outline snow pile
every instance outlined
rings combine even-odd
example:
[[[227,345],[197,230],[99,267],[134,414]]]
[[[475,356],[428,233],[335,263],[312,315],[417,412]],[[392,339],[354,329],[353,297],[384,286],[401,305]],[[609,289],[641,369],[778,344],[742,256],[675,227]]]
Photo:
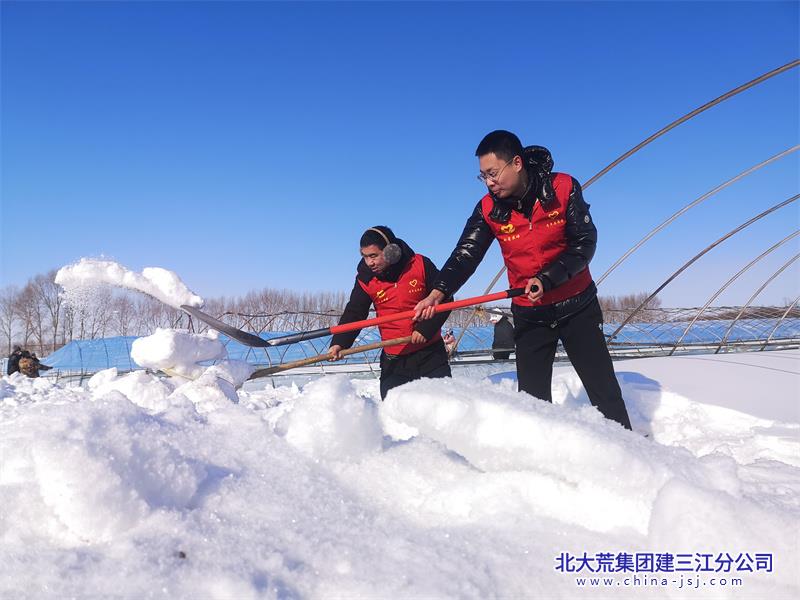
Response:
[[[240,401],[236,390],[252,368],[248,364],[235,361],[223,361],[222,363],[205,368],[197,378],[188,380],[184,377],[161,378],[143,371],[137,371],[119,376],[116,368],[107,369],[96,374],[88,381],[87,386],[94,397],[103,397],[113,394],[120,395],[136,406],[155,412],[168,411],[176,407],[191,406],[197,413],[206,414]]]
[[[167,410],[172,404],[168,398],[174,389],[167,380],[160,379],[141,371],[136,371],[119,376],[116,368],[112,368],[97,373],[88,381],[87,386],[96,398],[111,395],[121,396],[136,406],[153,411],[160,411]]]
[[[17,374],[0,382],[0,597],[23,597],[128,596],[235,598],[286,597],[575,597],[576,575],[554,569],[560,553],[649,553],[772,554],[772,572],[727,573],[743,579],[742,588],[701,587],[685,594],[676,584],[626,587],[616,573],[613,597],[796,597],[800,592],[797,520],[800,515],[800,425],[765,420],[671,392],[669,380],[654,381],[639,372],[619,375],[637,433],[626,431],[590,407],[574,371],[558,372],[553,406],[514,391],[513,377],[469,374],[449,380],[422,380],[393,390],[381,404],[376,381],[330,376],[306,384],[237,392],[224,366],[197,368],[197,362],[218,355],[213,338],[160,330],[137,350],[156,369],[168,364],[200,373],[195,381],[138,372],[121,376],[113,369],[96,374],[85,388],[70,388]],[[794,389],[771,387],[773,398],[795,402]],[[606,589],[586,590],[589,597],[609,597]],[[677,581],[675,572],[657,575]],[[738,375],[733,364],[726,376]]]
[[[136,371],[120,376],[116,368],[106,369],[95,374],[87,383],[88,390],[96,397],[104,397],[113,393],[120,394],[134,405],[159,413],[184,404],[191,404],[199,412],[206,413],[240,400],[236,391],[253,372],[254,367],[246,362],[226,359],[227,352],[215,333],[197,334],[183,330],[159,329],[153,335],[136,339],[132,346],[131,354],[138,364],[154,371],[162,371],[170,377],[158,377],[143,371]],[[198,364],[205,361],[217,361],[210,366]]]
[[[656,444],[601,417],[592,407],[584,405],[570,411],[485,382],[435,380],[414,382],[390,392],[382,411],[390,425],[399,422],[455,452],[492,479],[494,474],[505,475],[504,490],[498,489],[497,497],[515,495],[517,504],[527,504],[527,512],[577,524],[602,533],[627,528],[668,546],[704,548],[721,552],[727,547],[769,548],[792,560],[799,559],[796,536],[785,533],[796,529],[797,495],[792,499],[792,511],[774,511],[774,500],[759,496],[749,497],[744,490],[751,475],[747,466],[738,463],[728,454],[706,454],[699,459],[687,449]],[[793,438],[777,436],[786,453],[798,458],[798,427],[784,426],[794,432]],[[756,421],[736,412],[723,422],[744,432]],[[486,486],[474,487],[482,492],[461,495],[462,513],[470,502],[482,502]],[[773,465],[776,475],[797,478],[798,470],[788,465]],[[770,438],[766,428],[749,432],[749,437]],[[683,399],[676,408],[686,408],[690,402]]]
[[[283,435],[289,443],[315,459],[340,460],[359,460],[365,455],[381,448],[383,433],[376,417],[375,405],[357,394],[352,382],[345,377],[334,377],[327,380],[321,379],[305,386],[302,394],[295,388],[295,397],[286,407],[286,411],[277,425],[276,430]]]
[[[205,476],[204,467],[182,454],[180,428],[128,401],[124,394],[97,385],[89,402],[86,394],[64,389],[45,380],[30,380],[16,374],[7,380],[17,388],[17,397],[29,396],[39,386],[39,394],[50,399],[28,404],[30,410],[14,410],[9,419],[7,398],[2,422],[3,428],[0,477],[5,517],[1,535],[10,543],[20,543],[30,538],[44,538],[57,547],[108,542],[136,525],[158,507],[184,508]],[[126,376],[124,388],[134,392],[140,402],[155,395],[151,389],[133,384],[138,378]]]
[[[604,531],[627,526],[641,533],[646,533],[653,501],[659,489],[674,475],[669,467],[672,457],[639,435],[626,434],[619,425],[606,420],[589,405],[570,412],[508,389],[499,389],[490,382],[454,381],[418,381],[390,392],[382,411],[389,421],[389,431],[397,421],[426,437],[437,441],[464,458],[476,468],[488,473],[517,473],[525,482],[518,492],[527,487],[533,492],[527,497],[536,513],[562,518],[569,515],[587,528]],[[676,460],[686,460],[692,457],[687,453]]]
[[[40,432],[22,452],[8,451],[9,460],[20,468],[28,469],[40,492],[43,512],[53,518],[34,521],[54,532],[56,539],[64,543],[108,542],[140,522],[154,509],[160,507],[181,508],[186,506],[205,476],[203,467],[186,458],[176,444],[170,441],[170,427],[137,409],[120,396],[110,396],[88,409],[63,419],[47,420],[49,428],[44,436],[40,424],[22,422],[28,430]],[[62,406],[57,412],[69,412],[71,407]],[[24,510],[31,511],[30,503]]]
[[[77,263],[63,267],[56,274],[55,282],[64,288],[68,298],[72,298],[73,304],[81,304],[99,284],[104,284],[139,291],[149,295],[176,309],[183,305],[202,307],[204,300],[189,290],[176,273],[159,267],[146,267],[139,274],[114,261],[85,258],[81,258]]]

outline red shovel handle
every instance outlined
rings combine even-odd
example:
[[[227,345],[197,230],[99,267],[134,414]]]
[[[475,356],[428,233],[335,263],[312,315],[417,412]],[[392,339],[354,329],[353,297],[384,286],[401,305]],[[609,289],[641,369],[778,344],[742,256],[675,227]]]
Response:
[[[504,299],[524,294],[524,289],[517,288],[492,294],[439,304],[434,307],[434,312],[439,313],[481,303]],[[342,333],[404,319],[415,317],[415,309],[383,316],[334,326],[329,329],[332,334]]]
[[[302,332],[268,340],[267,343],[271,346],[283,345],[333,334],[343,333],[399,320],[413,318],[415,314],[415,309],[374,318],[351,322],[317,330]],[[434,312],[438,313],[477,304],[521,296],[526,292],[523,288],[513,288],[501,292],[439,304],[434,307]]]

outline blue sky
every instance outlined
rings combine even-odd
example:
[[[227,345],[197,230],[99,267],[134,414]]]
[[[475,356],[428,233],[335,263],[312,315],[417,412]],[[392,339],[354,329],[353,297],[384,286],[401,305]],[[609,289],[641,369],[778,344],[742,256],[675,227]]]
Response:
[[[106,256],[135,269],[158,265],[178,272],[191,288],[203,296],[238,295],[251,289],[346,290],[353,284],[360,234],[369,226],[386,223],[417,250],[442,265],[484,188],[476,181],[475,147],[486,132],[501,128],[515,131],[525,143],[550,147],[558,169],[585,181],[626,150],[676,118],[743,83],[799,56],[798,2],[384,3],[2,2],[2,190],[0,283],[22,285],[30,277],[86,256]],[[650,228],[685,204],[743,170],[799,142],[800,69],[793,69],[699,116],[637,154],[585,191],[599,230],[599,248],[591,267],[596,278]],[[650,291],[699,250],[758,212],[798,192],[797,152],[723,192],[658,236],[602,283],[601,294]],[[709,254],[662,293],[665,306],[698,305],[752,258],[800,226],[796,203],[765,219]],[[795,241],[772,254],[721,298],[720,303],[740,303],[800,248]],[[764,304],[798,296],[800,268],[796,263],[760,297]],[[460,295],[480,293],[502,264],[496,246]]]

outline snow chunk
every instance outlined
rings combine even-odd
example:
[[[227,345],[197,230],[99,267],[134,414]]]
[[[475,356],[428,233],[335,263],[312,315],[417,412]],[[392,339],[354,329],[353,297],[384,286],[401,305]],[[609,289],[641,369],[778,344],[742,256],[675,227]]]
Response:
[[[383,436],[373,404],[357,394],[351,381],[345,376],[333,376],[307,384],[304,388],[302,395],[295,401],[292,409],[277,426],[285,432],[285,437],[290,444],[317,459],[356,460],[380,448]]]
[[[240,388],[244,383],[257,368],[256,366],[241,360],[224,359],[209,367],[206,372],[211,373],[215,376],[233,385],[235,389]]]
[[[239,402],[239,399],[233,384],[220,376],[220,372],[212,368],[207,369],[199,378],[181,385],[172,393],[168,400],[175,404],[180,404],[183,398],[193,403],[197,411],[202,414],[212,412]]]
[[[131,356],[140,366],[156,370],[169,370],[193,379],[199,377],[206,368],[195,364],[201,361],[220,359],[226,357],[227,353],[223,344],[217,338],[217,333],[213,331],[203,334],[192,333],[184,330],[166,329],[158,328],[154,334],[136,339],[133,343],[131,349]]]
[[[166,382],[143,371],[136,371],[120,376],[116,376],[116,367],[99,372],[91,378],[88,384],[94,399],[98,400],[115,393],[120,394],[133,404],[154,412],[160,412],[169,408],[171,403],[168,397],[173,391],[172,387]]]
[[[63,287],[68,295],[74,290],[105,284],[143,292],[175,308],[185,305],[200,307],[205,303],[202,298],[189,290],[176,273],[159,267],[146,267],[139,273],[130,270],[117,262],[99,259],[81,258],[77,263],[63,267],[56,274],[55,282]]]

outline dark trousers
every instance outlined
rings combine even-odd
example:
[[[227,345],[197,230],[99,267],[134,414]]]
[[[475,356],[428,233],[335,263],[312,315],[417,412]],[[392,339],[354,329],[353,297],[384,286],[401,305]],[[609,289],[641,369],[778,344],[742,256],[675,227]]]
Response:
[[[428,346],[409,354],[391,357],[382,351],[380,362],[381,369],[380,384],[381,400],[385,399],[387,392],[393,388],[423,377],[433,378],[450,377],[451,372],[448,360],[448,355],[443,341],[440,340]]]
[[[631,429],[630,421],[615,374],[602,329],[603,317],[599,303],[596,297],[572,315],[560,316],[554,307],[540,307],[530,308],[513,306],[514,312],[517,373],[519,389],[541,399],[552,402],[551,388],[553,364],[558,341],[562,342],[567,355],[586,389],[590,402],[607,418],[618,422],[626,428]]]

